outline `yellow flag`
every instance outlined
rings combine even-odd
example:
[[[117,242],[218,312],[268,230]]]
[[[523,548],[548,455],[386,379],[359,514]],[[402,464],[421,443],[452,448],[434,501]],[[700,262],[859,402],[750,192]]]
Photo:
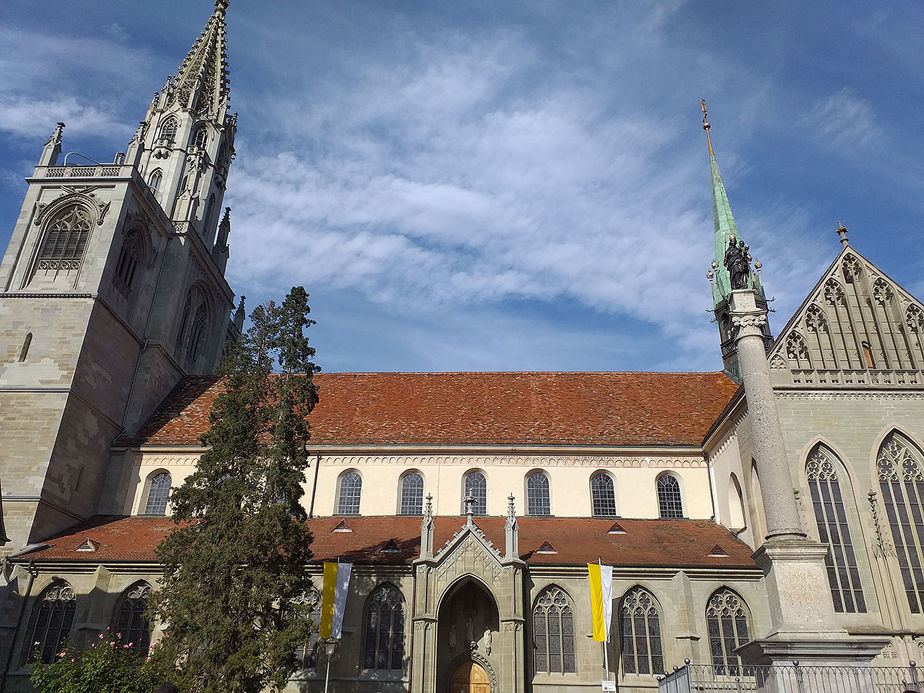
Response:
[[[593,632],[593,640],[603,642],[608,641],[608,634],[611,615],[612,566],[602,566],[598,564],[587,564],[588,568],[591,597]]]
[[[333,562],[324,562],[323,569],[322,606],[321,608],[319,638],[330,638],[332,628],[334,608],[334,600],[337,581],[338,564]]]

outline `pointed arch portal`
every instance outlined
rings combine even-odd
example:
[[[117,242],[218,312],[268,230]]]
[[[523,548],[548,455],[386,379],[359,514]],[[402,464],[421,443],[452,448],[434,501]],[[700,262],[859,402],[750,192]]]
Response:
[[[492,652],[497,649],[500,630],[498,607],[494,597],[481,581],[473,578],[467,578],[458,582],[443,599],[438,613],[438,675],[437,690],[447,693],[491,693],[493,673],[490,663]]]

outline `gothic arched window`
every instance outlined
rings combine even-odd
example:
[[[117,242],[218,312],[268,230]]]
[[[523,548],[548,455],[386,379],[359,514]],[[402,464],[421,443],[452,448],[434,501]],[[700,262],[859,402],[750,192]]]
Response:
[[[834,607],[836,612],[865,613],[866,609],[857,563],[849,528],[845,504],[838,477],[838,467],[831,452],[819,445],[808,458],[806,470],[820,542],[829,545],[825,561]]]
[[[162,169],[158,168],[151,173],[148,179],[148,186],[151,192],[156,195],[157,194],[162,183],[163,175]]]
[[[400,514],[405,515],[421,515],[423,511],[423,478],[420,473],[413,471],[404,475],[401,479],[400,486]]]
[[[71,205],[57,212],[48,223],[45,237],[39,255],[38,270],[75,270],[79,269],[89,236],[92,223],[90,212],[80,205]]]
[[[541,592],[536,600],[533,610],[533,628],[535,672],[540,673],[575,673],[574,633],[573,614],[569,599],[565,592],[556,586],[550,586]]]
[[[362,480],[359,474],[354,471],[350,471],[341,476],[339,487],[337,513],[343,515],[359,515],[360,503],[362,487]]]
[[[526,488],[527,496],[527,514],[534,516],[545,516],[550,515],[550,495],[549,480],[547,476],[544,472],[538,471],[530,474],[527,478]]]
[[[194,133],[193,142],[194,146],[200,148],[204,148],[208,141],[208,132],[206,124],[200,124],[196,129]]]
[[[191,322],[189,339],[187,345],[187,355],[191,361],[195,361],[199,354],[202,343],[207,321],[207,309],[204,303],[198,306]]]
[[[404,647],[404,601],[400,592],[393,585],[383,584],[374,590],[367,601],[364,630],[363,667],[368,670],[391,671],[403,669]]]
[[[659,517],[664,518],[683,518],[682,500],[679,482],[676,477],[669,474],[664,474],[658,477],[656,484],[659,508]]]
[[[623,669],[624,673],[641,674],[658,674],[664,671],[661,637],[661,630],[659,614],[655,601],[650,593],[639,586],[627,593],[623,600],[620,612],[620,623]]]
[[[176,118],[171,116],[166,119],[161,125],[159,139],[171,142],[175,140],[178,127],[178,122]]]
[[[706,611],[707,630],[710,643],[710,651],[715,673],[719,675],[740,675],[741,660],[733,651],[749,641],[748,617],[745,603],[738,595],[725,587],[713,593],[709,600]]]
[[[30,648],[29,660],[39,659],[48,665],[65,644],[70,632],[75,612],[76,600],[72,587],[66,581],[56,581],[40,594],[34,607],[28,643]]]
[[[143,656],[148,654],[151,636],[151,622],[146,613],[152,588],[147,582],[141,581],[133,585],[123,593],[116,619],[112,627],[112,631],[121,635],[121,644],[130,645],[130,649],[137,655]]]
[[[118,262],[116,268],[114,279],[117,286],[120,286],[127,290],[131,289],[142,249],[140,236],[138,230],[133,230],[128,233],[124,239]]]
[[[319,634],[318,629],[314,628],[307,642],[296,648],[296,658],[299,668],[305,670],[313,670],[317,668],[319,651]],[[312,623],[316,625],[320,623],[321,598],[317,590],[312,588],[305,594],[291,601],[293,606],[298,605],[305,617],[309,618]]]
[[[150,515],[165,515],[166,511],[166,507],[172,482],[170,472],[163,471],[156,474],[151,478],[148,491],[145,508],[145,514]]]
[[[486,515],[486,479],[483,473],[479,471],[472,471],[465,475],[463,493],[463,512],[465,512],[464,500],[470,497],[474,498],[472,510],[475,515]]]
[[[907,599],[912,613],[922,613],[924,602],[924,519],[924,464],[919,450],[899,433],[891,433],[880,447],[877,459],[877,467],[882,497],[889,523]]]
[[[616,508],[614,485],[612,477],[606,472],[600,471],[592,475],[591,480],[592,506],[593,507],[592,514],[596,517],[609,517],[617,515]]]

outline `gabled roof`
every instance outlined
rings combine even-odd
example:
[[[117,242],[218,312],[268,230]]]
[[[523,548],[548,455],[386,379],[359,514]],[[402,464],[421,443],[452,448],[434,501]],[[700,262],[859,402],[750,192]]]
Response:
[[[532,565],[579,565],[598,561],[619,567],[637,567],[755,569],[750,548],[720,525],[711,521],[619,519],[625,534],[609,534],[613,519],[520,517],[518,521],[520,558]],[[154,549],[174,526],[170,518],[98,516],[54,538],[46,540],[43,547],[17,557],[19,561],[54,561],[106,563],[123,561],[156,562]],[[339,559],[360,564],[408,564],[419,557],[421,517],[365,516],[348,518],[352,532],[335,532],[342,521],[341,517],[316,518],[308,521],[313,537],[314,562]],[[434,546],[444,546],[465,524],[465,517],[441,516],[435,518]],[[479,517],[474,520],[490,542],[503,552],[505,517]],[[93,552],[76,550],[89,539],[98,548]],[[722,546],[727,556],[710,555],[717,544]],[[554,545],[556,553],[541,553],[544,544]]]
[[[347,373],[314,375],[321,400],[310,418],[313,445],[422,444],[488,445],[495,444],[556,445],[699,445],[736,391],[737,385],[721,373],[553,372],[462,372],[454,373]],[[183,380],[136,435],[121,439],[119,445],[198,445],[200,436],[208,430],[210,407],[222,384],[210,378],[194,377]]]
[[[924,305],[885,273],[851,246],[845,245],[824,272],[779,334],[768,355],[772,372],[777,376],[792,369],[806,369],[805,360],[811,361],[811,369],[836,370],[862,370],[867,368],[859,348],[860,342],[869,341],[873,351],[880,351],[876,369],[908,369],[917,355],[909,355],[902,359],[900,354],[892,353],[892,363],[887,366],[878,345],[886,344],[890,353],[907,348],[903,332],[907,330],[913,333],[924,331],[921,317],[924,313]],[[790,353],[801,348],[807,353],[805,359],[790,358]],[[811,332],[826,334],[821,340],[809,338]],[[863,286],[858,295],[856,286],[848,292],[851,282]],[[884,307],[882,311],[873,308],[881,299]],[[840,313],[834,307],[839,302],[844,306]],[[916,311],[917,321],[913,321],[909,311]],[[822,385],[840,384],[825,380]],[[775,376],[774,383],[779,384],[782,380]]]

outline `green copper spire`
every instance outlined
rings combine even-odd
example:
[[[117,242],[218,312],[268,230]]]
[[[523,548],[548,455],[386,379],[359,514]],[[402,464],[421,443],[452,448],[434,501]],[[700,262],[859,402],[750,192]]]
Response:
[[[714,301],[716,305],[731,294],[730,275],[724,264],[724,257],[731,237],[740,238],[736,224],[722,179],[719,167],[715,157],[710,135],[710,125],[707,120],[706,102],[701,99],[701,109],[703,113],[703,128],[706,132],[711,176],[714,223],[714,231],[715,253],[713,267],[715,278],[713,286]]]

